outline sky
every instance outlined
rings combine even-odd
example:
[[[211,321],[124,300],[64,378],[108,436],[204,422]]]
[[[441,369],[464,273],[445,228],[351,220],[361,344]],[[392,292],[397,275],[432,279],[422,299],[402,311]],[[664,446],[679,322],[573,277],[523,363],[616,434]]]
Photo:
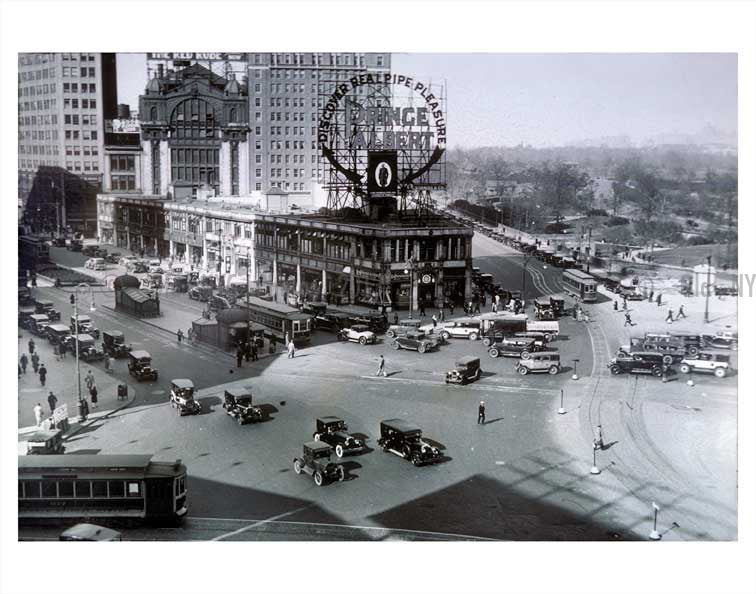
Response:
[[[737,127],[737,55],[733,54],[431,54],[415,53],[392,55],[392,70],[423,80],[446,81],[448,97],[446,112],[450,147],[505,146],[528,144],[538,147],[558,146],[587,139],[627,136],[636,144],[662,134],[696,134],[709,125],[734,137]],[[145,54],[118,54],[118,102],[130,104],[134,110],[146,83]]]

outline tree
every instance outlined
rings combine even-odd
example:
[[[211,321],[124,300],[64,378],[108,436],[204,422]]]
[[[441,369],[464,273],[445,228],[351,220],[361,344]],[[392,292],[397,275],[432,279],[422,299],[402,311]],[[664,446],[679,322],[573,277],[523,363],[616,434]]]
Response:
[[[557,223],[561,221],[563,212],[571,208],[579,207],[577,195],[588,190],[591,183],[590,175],[579,170],[573,163],[561,163],[554,165],[547,162],[537,167],[533,167],[528,171],[535,186],[536,193],[540,198],[544,207],[554,214]]]
[[[656,214],[659,210],[659,194],[658,181],[655,175],[650,172],[643,171],[636,174],[635,178],[640,208],[645,222],[649,222]]]

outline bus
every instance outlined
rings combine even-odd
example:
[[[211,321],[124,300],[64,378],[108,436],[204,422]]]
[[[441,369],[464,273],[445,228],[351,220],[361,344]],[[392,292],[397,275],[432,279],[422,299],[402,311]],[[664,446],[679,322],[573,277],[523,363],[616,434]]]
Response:
[[[565,293],[573,296],[581,302],[595,302],[597,298],[597,280],[589,274],[576,269],[571,269],[563,271],[563,289]]]
[[[26,270],[36,270],[37,266],[40,264],[49,262],[49,247],[45,241],[37,237],[31,236],[20,236],[18,239],[18,248],[19,268]]]
[[[18,457],[18,520],[59,520],[73,518],[119,518],[177,524],[187,512],[186,467],[178,460],[171,462],[152,461],[152,455],[27,455]]]
[[[249,296],[250,319],[255,322],[265,327],[265,335],[274,336],[283,342],[286,335],[298,346],[309,343],[310,339],[312,320],[312,316],[302,313],[299,309],[286,305],[268,301],[255,297]],[[241,301],[241,307],[246,307],[246,301]]]

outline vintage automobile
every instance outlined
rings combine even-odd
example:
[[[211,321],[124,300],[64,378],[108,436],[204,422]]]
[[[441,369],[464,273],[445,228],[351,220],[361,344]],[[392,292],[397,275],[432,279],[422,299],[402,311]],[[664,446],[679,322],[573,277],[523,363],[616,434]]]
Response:
[[[552,308],[558,317],[564,314],[565,306],[565,299],[564,295],[560,294],[554,294],[549,297],[551,304]]]
[[[738,350],[738,332],[720,331],[713,335],[705,334],[701,335],[702,346],[706,348],[716,348]]]
[[[349,315],[350,324],[363,324],[368,326],[369,330],[377,334],[384,333],[388,327],[388,321],[386,317],[377,312],[364,312],[362,313]]]
[[[313,480],[317,486],[322,486],[325,482],[336,481],[343,481],[346,475],[343,466],[339,464],[332,463],[330,458],[332,449],[329,444],[319,441],[313,441],[303,444],[303,456],[293,460],[293,466],[296,474],[306,473],[313,476]]]
[[[54,305],[52,301],[48,300],[40,300],[35,300],[36,313],[41,314],[47,315],[51,322],[59,321],[61,318],[61,313],[54,309]]]
[[[685,357],[682,361],[679,367],[680,372],[686,374],[693,372],[712,373],[719,378],[724,378],[727,374],[730,367],[730,358],[729,354],[719,352],[707,351],[701,351],[695,356]]]
[[[539,347],[537,342],[532,339],[524,338],[506,337],[502,341],[494,343],[489,347],[488,351],[489,357],[496,358],[500,356],[507,357],[519,357],[525,359],[529,358],[531,353],[542,350],[543,346]]]
[[[87,362],[104,360],[105,356],[103,351],[97,349],[95,340],[90,334],[80,333],[74,338],[78,343],[78,355],[80,360]],[[73,348],[77,348],[75,344]]]
[[[80,334],[85,333],[99,339],[100,334],[100,330],[95,327],[93,322],[88,315],[78,315],[78,329],[76,322],[76,316],[71,316],[70,321],[70,326],[72,334]]]
[[[365,449],[365,445],[364,441],[357,438],[348,433],[348,427],[344,420],[335,416],[324,416],[316,419],[316,430],[313,434],[314,441],[321,441],[326,443],[333,447],[337,457],[340,458],[347,454],[353,453],[357,451],[361,451]]]
[[[642,337],[631,337],[628,344],[621,345],[618,350],[625,353],[640,352],[651,352],[660,353],[664,364],[671,365],[672,363],[681,361],[688,351],[689,346],[686,345],[686,341],[680,335],[674,336],[671,334],[647,333]]]
[[[117,264],[126,267],[128,270],[130,264],[138,261],[138,257],[134,255],[123,255],[119,257]]]
[[[88,259],[85,263],[84,267],[93,270],[106,270],[106,263],[104,258],[97,257],[93,257]]]
[[[59,541],[83,542],[118,541],[122,541],[122,537],[121,532],[114,530],[110,528],[89,523],[80,523],[62,532],[59,537]]]
[[[170,274],[167,279],[166,287],[169,291],[173,291],[177,293],[184,293],[188,291],[188,279],[187,275],[179,274]]]
[[[329,332],[340,333],[349,323],[349,317],[347,314],[338,312],[330,312],[315,316],[313,323],[315,328],[316,329],[324,330]]]
[[[147,264],[141,261],[136,261],[127,265],[127,270],[134,274],[142,274],[148,272],[148,268]]]
[[[450,337],[468,339],[472,341],[477,340],[481,332],[481,323],[479,319],[469,318],[460,318],[453,321],[443,323],[438,334],[445,340],[449,340]]]
[[[171,383],[170,403],[173,408],[176,408],[180,416],[200,413],[202,409],[201,404],[194,399],[194,385],[192,381],[188,379],[173,379]]]
[[[163,273],[149,273],[146,277],[142,279],[142,283],[144,288],[151,289],[163,289]]]
[[[67,250],[74,252],[81,252],[83,248],[83,244],[81,240],[71,239],[67,246]]]
[[[409,350],[415,350],[422,353],[438,348],[439,342],[432,338],[421,330],[412,330],[403,335],[399,335],[392,341],[392,347],[396,350],[404,349]]]
[[[28,330],[30,326],[31,318],[32,315],[36,315],[36,308],[33,306],[29,307],[19,307],[18,320],[18,325],[23,328]]]
[[[53,429],[51,430],[38,430],[29,435],[25,436],[25,450],[24,455],[58,455],[66,453],[62,438],[64,433],[62,429]]]
[[[34,335],[42,337],[46,337],[46,329],[50,322],[48,316],[44,314],[33,314],[28,317],[28,330]]]
[[[111,253],[107,255],[104,257],[106,263],[113,264],[118,264],[120,260],[120,255],[116,253]]]
[[[399,321],[399,324],[394,324],[390,325],[386,332],[387,336],[391,338],[404,335],[411,331],[416,330],[423,324],[423,321],[419,319],[405,319]]]
[[[327,309],[327,303],[318,301],[305,301],[301,306],[302,313],[308,314],[314,316],[325,314]]]
[[[99,249],[99,245],[88,245],[84,247],[83,247],[81,251],[84,256],[94,257]]]
[[[208,308],[212,311],[217,312],[232,308],[232,303],[228,298],[221,295],[212,295],[208,301]]]
[[[229,388],[225,390],[223,407],[228,415],[236,419],[239,425],[254,422],[262,421],[264,416],[263,411],[261,408],[252,404],[252,394],[247,390],[240,388]]]
[[[128,368],[130,375],[134,376],[139,381],[147,380],[156,381],[158,378],[158,371],[151,366],[151,356],[147,351],[141,350],[129,352],[129,359]]]
[[[528,358],[521,358],[515,365],[515,371],[521,375],[526,375],[530,373],[547,373],[551,375],[557,374],[561,368],[559,353],[552,351],[547,351],[543,352],[534,352],[529,354]]]
[[[112,331],[103,331],[102,336],[103,340],[102,345],[104,353],[109,357],[118,358],[122,358],[127,357],[129,352],[131,351],[131,347],[125,344],[124,334],[119,331]]]
[[[35,300],[31,293],[30,287],[24,286],[19,286],[18,289],[18,307],[35,307]]]
[[[446,373],[445,383],[464,384],[480,379],[482,372],[480,368],[480,358],[469,356],[465,356],[456,360],[454,368]]]
[[[64,324],[49,324],[46,329],[47,338],[50,344],[57,345],[72,342],[70,328]]]
[[[346,341],[357,342],[363,345],[372,344],[376,344],[376,334],[369,330],[368,325],[354,325],[340,331],[337,335],[337,339],[341,341]]]
[[[613,375],[618,375],[624,373],[629,373],[650,374],[656,377],[661,377],[665,366],[664,355],[656,352],[632,352],[618,351],[615,356],[607,366]]]
[[[688,355],[694,356],[700,352],[702,347],[700,335],[688,332],[676,331],[671,331],[667,333],[673,340],[680,342],[686,353]]]
[[[202,302],[206,302],[212,297],[213,293],[213,288],[208,286],[196,286],[191,288],[188,292],[189,298],[195,300]]]
[[[714,294],[717,296],[738,296],[738,287],[730,285],[715,285],[714,290]]]
[[[377,442],[384,452],[391,452],[410,461],[416,466],[440,461],[442,456],[438,448],[432,446],[422,439],[422,429],[402,419],[390,419],[381,421],[380,426],[380,437]]]

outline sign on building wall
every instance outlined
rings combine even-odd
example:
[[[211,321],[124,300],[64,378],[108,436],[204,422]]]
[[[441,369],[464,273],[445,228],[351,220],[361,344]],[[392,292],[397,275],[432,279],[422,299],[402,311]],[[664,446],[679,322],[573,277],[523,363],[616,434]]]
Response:
[[[391,197],[396,195],[398,187],[397,156],[397,151],[370,151],[368,154],[368,174],[367,187],[368,195],[372,198],[376,198]]]

